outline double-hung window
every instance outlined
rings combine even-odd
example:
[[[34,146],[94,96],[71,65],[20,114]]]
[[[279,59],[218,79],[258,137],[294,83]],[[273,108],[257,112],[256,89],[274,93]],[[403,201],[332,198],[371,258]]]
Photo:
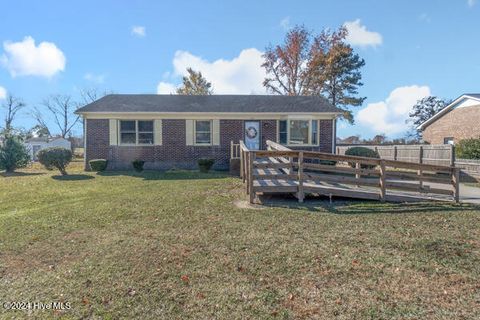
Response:
[[[120,120],[119,132],[120,134],[120,144],[127,145],[154,145],[154,128],[153,121],[149,120]]]
[[[196,145],[208,145],[212,144],[212,121],[208,120],[195,120],[195,131],[194,136]]]
[[[284,144],[293,146],[319,145],[318,136],[318,120],[300,119],[290,119],[288,120],[280,120],[278,123],[278,140],[280,144]]]

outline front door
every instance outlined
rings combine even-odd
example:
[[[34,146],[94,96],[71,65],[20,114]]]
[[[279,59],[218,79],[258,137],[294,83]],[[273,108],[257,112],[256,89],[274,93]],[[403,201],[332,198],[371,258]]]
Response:
[[[244,138],[246,147],[250,150],[259,150],[260,148],[260,121],[245,121],[245,135],[244,133],[245,139]]]

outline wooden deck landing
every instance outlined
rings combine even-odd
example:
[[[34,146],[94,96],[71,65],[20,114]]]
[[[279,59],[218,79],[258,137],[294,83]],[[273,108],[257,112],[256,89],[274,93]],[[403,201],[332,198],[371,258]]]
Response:
[[[320,195],[330,197],[340,197],[398,202],[434,200],[458,202],[459,198],[458,168],[396,161],[339,155],[318,152],[291,150],[268,140],[269,151],[262,150],[258,151],[249,150],[240,141],[240,152],[241,174],[246,186],[246,191],[253,204],[258,194],[279,193],[293,193],[301,203],[306,194]]]

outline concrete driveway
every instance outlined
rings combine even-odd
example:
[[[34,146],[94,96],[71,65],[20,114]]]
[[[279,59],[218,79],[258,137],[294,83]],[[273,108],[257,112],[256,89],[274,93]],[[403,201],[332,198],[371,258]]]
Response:
[[[480,205],[480,188],[467,185],[464,184],[460,184],[460,201],[466,203],[471,203]]]

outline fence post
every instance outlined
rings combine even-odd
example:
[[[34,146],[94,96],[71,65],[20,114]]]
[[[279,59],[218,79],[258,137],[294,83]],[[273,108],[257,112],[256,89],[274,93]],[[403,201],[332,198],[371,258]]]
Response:
[[[394,155],[393,160],[396,161],[397,161],[398,156],[398,152],[397,147],[398,146],[394,145]]]
[[[420,169],[417,172],[418,177],[419,175],[419,188],[422,189],[423,187],[423,178],[422,180],[423,175],[423,171],[424,170]],[[423,150],[423,146],[420,146],[419,149],[419,164],[422,164],[423,162],[423,157],[424,153]]]
[[[458,168],[452,168],[452,185],[454,190],[454,194],[453,196],[455,203],[459,203],[460,191],[459,192],[460,182],[460,169]]]
[[[454,166],[455,164],[455,146],[451,144],[450,145],[450,166]]]
[[[380,161],[380,182],[379,180],[380,186],[380,201],[383,202],[385,201],[386,191],[386,171],[385,162],[382,158]]]
[[[298,202],[303,202],[304,198],[303,181],[303,153],[304,152],[300,151],[298,157],[298,190],[297,194]]]
[[[253,165],[254,161],[255,153],[250,151],[249,154],[249,162],[248,183],[249,201],[252,205],[254,203],[255,193],[253,189]]]

